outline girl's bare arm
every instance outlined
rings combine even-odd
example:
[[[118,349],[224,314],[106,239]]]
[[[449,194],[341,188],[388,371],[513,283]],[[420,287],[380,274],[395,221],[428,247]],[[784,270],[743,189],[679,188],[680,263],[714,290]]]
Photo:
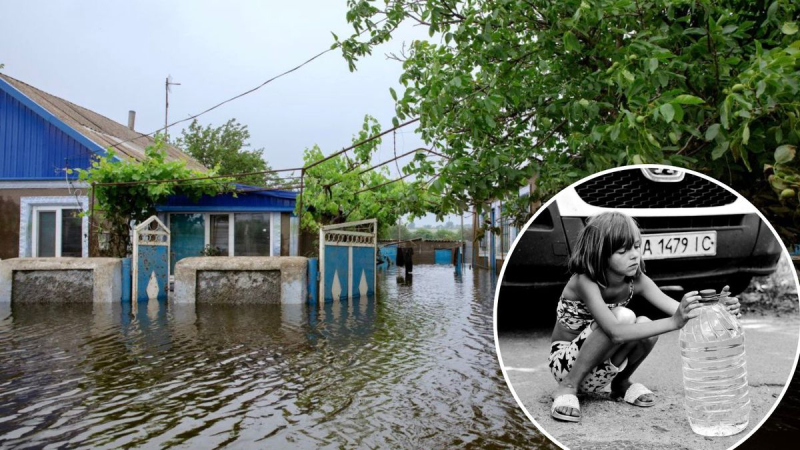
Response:
[[[696,316],[699,296],[687,294],[680,303],[676,302],[677,306],[672,317],[653,321],[631,324],[620,323],[603,300],[599,286],[584,275],[579,275],[576,286],[579,295],[586,305],[598,325],[615,344],[639,340],[662,334],[682,328],[689,319]]]
[[[669,315],[674,315],[680,303],[671,298],[665,294],[658,287],[647,275],[641,274],[635,283],[635,292],[643,297],[660,310]],[[738,298],[734,297],[728,297],[723,302],[730,313],[734,315],[739,314],[740,304]],[[722,291],[724,292],[729,291],[729,286],[725,286]]]
[[[676,312],[680,303],[663,293],[653,281],[646,275],[643,273],[635,280],[635,293],[643,297],[662,312],[671,316]]]

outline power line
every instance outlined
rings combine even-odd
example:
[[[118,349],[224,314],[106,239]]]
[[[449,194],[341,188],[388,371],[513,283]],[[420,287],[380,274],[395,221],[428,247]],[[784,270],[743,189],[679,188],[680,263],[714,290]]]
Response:
[[[328,160],[347,152],[348,151],[370,142],[383,136],[398,129],[414,123],[420,120],[418,117],[405,122],[378,134],[356,143],[348,147],[334,153],[322,159],[304,166],[304,169],[307,170]]]
[[[220,107],[232,101],[256,91],[277,79],[296,71],[325,54],[335,49],[337,47],[332,47],[319,53],[297,66],[267,80],[256,87],[221,102],[199,113],[169,124],[164,127],[149,133],[139,133],[139,135],[135,137],[110,146],[111,148],[115,148],[122,144],[130,142],[140,138],[150,136],[162,131],[164,131],[173,126],[196,118]]]

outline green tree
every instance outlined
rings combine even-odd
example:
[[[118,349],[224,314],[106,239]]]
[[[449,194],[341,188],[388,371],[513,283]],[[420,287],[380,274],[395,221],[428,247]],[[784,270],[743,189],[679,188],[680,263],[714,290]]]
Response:
[[[246,125],[242,125],[233,118],[218,128],[210,125],[202,127],[195,118],[187,129],[182,130],[182,136],[175,141],[177,146],[207,167],[217,167],[218,174],[225,175],[273,170],[263,158],[263,149],[248,150],[250,135]],[[273,174],[257,174],[236,178],[236,183],[258,186],[273,186],[278,183],[277,176]]]
[[[412,238],[412,233],[408,227],[404,224],[395,224],[390,226],[382,228],[379,235],[379,239],[384,240],[408,240]]]
[[[456,212],[466,204],[479,205],[488,199],[515,197],[517,188],[536,174],[536,191],[526,202],[545,199],[587,174],[629,163],[666,163],[695,169],[724,181],[753,200],[787,239],[798,234],[798,162],[792,157],[800,139],[800,45],[797,20],[800,5],[794,0],[759,2],[744,0],[490,0],[477,2],[446,0],[386,0],[382,2],[348,0],[348,19],[355,33],[338,43],[351,69],[377,46],[389,40],[400,23],[409,22],[428,27],[432,40],[413,42],[402,56],[401,95],[389,89],[396,102],[396,123],[418,116],[420,136],[428,143],[436,143],[449,158],[445,163],[416,159],[412,170],[425,176],[440,173],[431,193],[443,194],[442,212]],[[519,211],[509,211],[514,218],[525,214],[525,205],[518,201]]]
[[[372,155],[380,145],[381,139],[375,139],[353,149],[351,157],[344,154],[316,164],[325,158],[321,150],[317,145],[304,151],[304,162],[306,167],[302,203],[301,227],[313,231],[324,225],[373,218],[378,219],[379,231],[397,223],[398,218],[407,213],[420,216],[438,204],[425,190],[425,181],[393,181],[386,166],[373,168]],[[355,144],[380,133],[381,127],[373,117],[366,116],[361,131],[352,139]],[[297,208],[301,207],[298,201]]]
[[[460,230],[458,231],[451,229],[447,229],[443,228],[436,231],[434,235],[434,239],[443,240],[460,240]]]
[[[411,238],[416,238],[420,239],[427,240],[435,239],[435,233],[433,230],[426,228],[421,228],[415,230],[412,234]]]
[[[176,193],[185,195],[196,201],[203,195],[214,195],[231,189],[231,179],[197,180],[176,183],[170,180],[215,176],[216,172],[212,170],[206,173],[197,172],[186,168],[184,161],[166,161],[166,154],[163,150],[163,135],[156,135],[156,144],[145,149],[145,158],[140,161],[114,161],[115,152],[110,148],[106,156],[95,159],[88,170],[78,169],[79,179],[89,184],[94,196],[93,213],[96,219],[95,224],[99,228],[91,231],[97,233],[107,233],[109,237],[109,248],[104,256],[126,257],[129,251],[131,234],[130,229],[131,224],[144,221],[156,212],[154,207]],[[122,183],[115,185],[97,185],[105,183]],[[163,180],[166,182],[149,182]]]

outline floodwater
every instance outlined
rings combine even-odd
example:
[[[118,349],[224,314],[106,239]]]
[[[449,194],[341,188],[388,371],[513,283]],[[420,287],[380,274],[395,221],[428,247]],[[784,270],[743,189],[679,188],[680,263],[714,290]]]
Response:
[[[162,303],[141,304],[135,316],[116,306],[25,304],[0,306],[0,447],[40,448],[79,447],[106,448],[131,447],[252,448],[385,447],[400,448],[500,447],[555,448],[525,417],[506,387],[494,350],[492,323],[494,281],[487,272],[466,270],[457,278],[449,266],[416,266],[412,284],[398,282],[393,271],[379,275],[379,296],[359,301],[330,303],[323,306],[179,306]]]

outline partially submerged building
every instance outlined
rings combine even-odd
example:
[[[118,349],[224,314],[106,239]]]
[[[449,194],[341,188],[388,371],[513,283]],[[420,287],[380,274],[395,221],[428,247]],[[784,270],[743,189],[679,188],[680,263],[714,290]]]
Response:
[[[92,157],[105,156],[112,145],[120,162],[144,160],[146,147],[155,144],[154,139],[134,131],[135,114],[130,114],[127,126],[0,73],[0,236],[0,259],[20,257],[90,257],[89,219],[77,215],[89,208],[87,186],[78,181],[75,169],[89,169]],[[297,254],[299,226],[293,214],[296,193],[283,191],[261,191],[242,187],[244,192],[206,197],[195,203],[182,196],[175,196],[157,207],[162,220],[172,231],[171,267],[182,257],[200,256],[207,247],[227,256],[273,256]],[[167,145],[164,149],[170,161],[182,160],[192,170],[206,171],[204,166],[177,148]]]

